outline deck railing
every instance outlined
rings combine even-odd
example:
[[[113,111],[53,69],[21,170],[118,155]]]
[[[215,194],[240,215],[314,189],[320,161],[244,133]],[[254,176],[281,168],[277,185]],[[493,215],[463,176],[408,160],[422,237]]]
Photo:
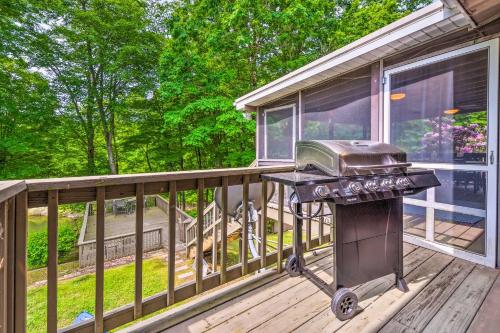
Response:
[[[26,249],[28,208],[48,206],[47,326],[47,332],[57,332],[58,274],[57,242],[58,226],[58,209],[61,204],[96,202],[95,289],[95,300],[94,319],[60,329],[61,332],[101,332],[115,328],[171,305],[273,264],[277,265],[277,272],[282,271],[282,260],[292,253],[292,247],[283,247],[284,186],[278,186],[278,237],[277,250],[267,254],[266,204],[261,212],[259,258],[248,259],[248,239],[245,234],[248,221],[245,213],[242,220],[243,232],[241,262],[228,268],[227,239],[227,188],[233,185],[243,185],[243,198],[248,198],[249,183],[263,183],[262,190],[265,199],[267,186],[261,179],[260,174],[289,171],[291,166],[274,166],[165,173],[85,177],[0,182],[0,332],[26,332],[27,280]],[[135,253],[143,253],[143,230],[144,196],[169,192],[169,221],[176,221],[176,192],[190,190],[197,190],[197,208],[196,233],[197,239],[203,239],[204,225],[204,189],[222,187],[222,205],[220,231],[221,238],[219,271],[206,276],[202,276],[203,242],[196,242],[195,280],[175,288],[175,223],[169,223],[168,256],[167,260],[168,278],[167,288],[164,292],[143,299],[142,272],[142,255],[135,255],[135,290],[133,303],[104,313],[104,269],[105,247],[104,229],[105,217],[105,200],[136,196]],[[310,247],[328,240],[330,235],[312,240],[309,222],[306,243]]]

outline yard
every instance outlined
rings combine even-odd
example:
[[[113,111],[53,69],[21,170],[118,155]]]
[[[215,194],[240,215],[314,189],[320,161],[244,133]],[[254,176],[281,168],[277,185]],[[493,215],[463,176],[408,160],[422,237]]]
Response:
[[[79,277],[58,281],[58,327],[64,327],[72,323],[76,316],[83,311],[93,314],[95,298],[95,274],[86,274]],[[104,285],[104,309],[107,311],[134,302],[134,263],[106,269]],[[167,290],[167,262],[162,258],[156,257],[143,260],[143,298]],[[39,287],[32,287],[28,289],[28,318],[27,327],[29,332],[46,332],[47,286],[41,286]],[[233,265],[239,262],[238,247],[239,240],[233,240],[228,243],[228,253],[229,265]],[[176,285],[180,285],[189,281],[178,277],[182,274],[191,271],[192,259],[180,264],[189,268],[176,272]],[[46,274],[46,269],[30,271],[28,278],[31,282],[43,280]],[[287,230],[284,234],[284,246],[292,244],[292,232]],[[61,272],[71,270],[71,263],[58,265]],[[269,234],[268,239],[271,243],[277,241],[277,234]],[[275,251],[270,246],[267,251]]]

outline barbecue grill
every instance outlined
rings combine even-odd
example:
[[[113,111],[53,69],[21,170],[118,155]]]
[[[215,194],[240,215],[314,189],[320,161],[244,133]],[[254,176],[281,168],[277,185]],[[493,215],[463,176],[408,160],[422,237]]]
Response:
[[[290,211],[295,216],[294,231],[294,254],[287,259],[286,269],[290,276],[297,276],[303,274],[317,284],[332,297],[331,308],[339,320],[351,319],[357,311],[357,297],[349,288],[391,273],[395,274],[395,286],[403,292],[409,291],[403,276],[403,196],[415,194],[440,184],[433,170],[410,168],[411,164],[406,161],[406,153],[392,145],[370,141],[316,140],[315,141],[299,141],[296,145],[296,168],[294,172],[263,175],[263,179],[284,184],[291,187],[291,194],[288,200]],[[332,285],[327,285],[305,267],[302,242],[302,220],[319,217],[323,204],[328,205],[332,218],[331,227],[335,227],[333,247],[334,279]],[[302,211],[303,203],[315,203],[318,207],[307,217]]]

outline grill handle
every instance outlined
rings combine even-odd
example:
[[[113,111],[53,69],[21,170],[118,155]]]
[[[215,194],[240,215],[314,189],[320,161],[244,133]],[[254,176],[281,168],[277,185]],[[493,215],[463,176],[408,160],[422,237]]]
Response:
[[[411,163],[396,163],[392,164],[387,164],[367,165],[348,165],[347,167],[348,169],[363,170],[378,169],[397,168],[409,167],[413,164]]]

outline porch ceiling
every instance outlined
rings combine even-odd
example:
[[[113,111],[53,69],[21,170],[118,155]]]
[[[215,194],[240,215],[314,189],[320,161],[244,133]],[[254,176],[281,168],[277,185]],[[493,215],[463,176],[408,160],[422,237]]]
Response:
[[[390,55],[400,52],[414,46],[470,25],[470,19],[463,12],[444,6],[442,2],[438,1],[430,5],[329,54],[237,99],[234,105],[240,110],[258,106],[319,83],[325,80],[379,60]]]

